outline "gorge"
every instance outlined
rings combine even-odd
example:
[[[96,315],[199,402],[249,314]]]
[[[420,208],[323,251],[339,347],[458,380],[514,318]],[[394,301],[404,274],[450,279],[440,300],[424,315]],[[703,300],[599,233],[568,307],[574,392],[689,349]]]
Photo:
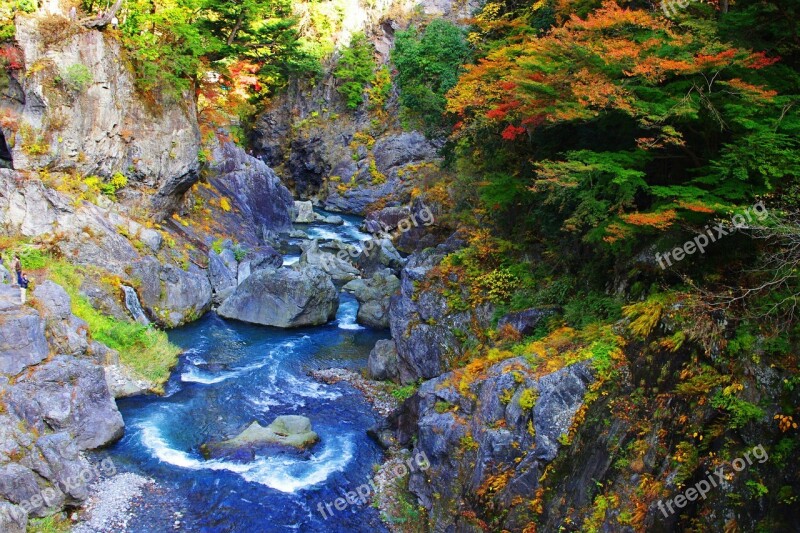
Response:
[[[25,0],[0,6],[0,532],[315,532],[796,531],[800,472],[791,460],[800,445],[797,299],[800,54],[797,8],[791,0],[696,2],[663,12],[657,4],[616,0],[491,2],[443,0],[119,0]],[[686,248],[715,228],[719,237],[690,253]]]

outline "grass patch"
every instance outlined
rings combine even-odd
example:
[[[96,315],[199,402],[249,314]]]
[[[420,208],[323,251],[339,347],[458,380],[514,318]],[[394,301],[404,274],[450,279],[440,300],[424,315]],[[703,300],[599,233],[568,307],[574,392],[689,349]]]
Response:
[[[52,261],[49,270],[49,278],[64,287],[72,300],[72,312],[88,323],[92,338],[119,352],[121,362],[132,369],[142,377],[154,383],[159,391],[167,380],[181,350],[169,341],[166,333],[149,326],[144,326],[134,322],[121,321],[101,313],[92,306],[86,297],[81,294],[78,290],[83,280],[83,275],[75,266],[63,261]]]
[[[61,513],[60,513],[43,518],[35,518],[29,519],[27,527],[27,533],[68,533],[71,529],[71,522]]]

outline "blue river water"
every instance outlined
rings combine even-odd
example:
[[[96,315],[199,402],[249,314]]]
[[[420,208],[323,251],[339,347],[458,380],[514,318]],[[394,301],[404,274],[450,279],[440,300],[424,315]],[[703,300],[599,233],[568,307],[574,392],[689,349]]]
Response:
[[[385,532],[374,507],[352,506],[325,519],[317,508],[368,482],[383,452],[365,433],[376,421],[376,415],[360,393],[345,383],[330,385],[317,382],[306,374],[311,370],[339,366],[359,371],[366,366],[367,355],[376,341],[388,335],[355,324],[357,301],[343,293],[336,321],[321,327],[287,330],[227,321],[212,313],[194,323],[171,332],[170,339],[185,350],[168,383],[164,397],[141,396],[118,401],[126,426],[125,437],[101,454],[112,458],[118,471],[130,471],[155,479],[158,488],[147,491],[134,509],[130,532],[175,531],[174,520],[180,520],[179,531],[218,532]],[[265,425],[284,413],[308,416],[321,440],[310,452],[270,452],[250,462],[204,459],[199,448],[205,442],[235,435],[255,419]],[[357,220],[349,217],[344,226],[313,226],[307,229],[312,237],[335,238],[352,243],[367,237],[357,231]]]

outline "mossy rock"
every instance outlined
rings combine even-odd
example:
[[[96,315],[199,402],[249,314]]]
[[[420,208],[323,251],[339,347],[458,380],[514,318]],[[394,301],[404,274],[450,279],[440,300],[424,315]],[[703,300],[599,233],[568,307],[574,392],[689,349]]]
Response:
[[[235,437],[223,441],[206,443],[200,449],[206,458],[226,457],[250,460],[254,457],[257,450],[274,446],[294,448],[298,450],[307,450],[319,441],[319,435],[312,430],[311,422],[307,417],[295,415],[278,416],[270,425],[265,427],[254,421],[243,431]]]

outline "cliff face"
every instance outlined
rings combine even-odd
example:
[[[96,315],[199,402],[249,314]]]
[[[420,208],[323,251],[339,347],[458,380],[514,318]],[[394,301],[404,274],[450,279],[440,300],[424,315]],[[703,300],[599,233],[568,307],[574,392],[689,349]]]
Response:
[[[362,214],[372,211],[376,202],[391,205],[408,204],[413,183],[402,176],[416,174],[424,165],[436,165],[439,161],[437,152],[444,142],[426,139],[419,131],[406,131],[401,124],[396,88],[392,87],[384,112],[378,116],[363,104],[356,110],[348,109],[336,88],[338,82],[333,73],[339,55],[335,52],[320,80],[295,80],[271,102],[269,108],[257,118],[253,134],[254,152],[270,165],[281,170],[297,196],[317,200],[327,209]],[[480,4],[474,1],[426,0],[418,3],[381,1],[367,6],[360,4],[343,12],[337,37],[339,48],[348,44],[353,33],[361,30],[375,47],[376,68],[389,64],[396,31],[408,28],[410,24],[442,18],[462,25]]]
[[[110,392],[102,365],[115,363],[116,354],[101,344],[87,339],[86,324],[70,312],[70,299],[62,287],[46,281],[33,292],[36,307],[19,305],[19,290],[0,284],[0,321],[4,325],[0,334],[0,531],[12,533],[25,532],[28,516],[37,517],[46,516],[66,506],[79,504],[88,497],[88,484],[96,478],[96,469],[80,452],[104,446],[122,436],[123,421]]]
[[[152,210],[163,218],[173,209],[182,196],[197,179],[200,138],[193,95],[186,95],[181,99],[155,94],[141,95],[137,91],[120,44],[111,33],[85,29],[67,20],[66,13],[51,5],[54,15],[43,11],[30,16],[18,16],[16,40],[24,58],[24,70],[13,75],[7,97],[0,100],[0,107],[13,121],[7,123],[2,132],[10,146],[14,167],[19,170],[47,169],[76,172],[84,176],[95,175],[106,178],[120,172],[136,184],[155,191],[150,200]]]

